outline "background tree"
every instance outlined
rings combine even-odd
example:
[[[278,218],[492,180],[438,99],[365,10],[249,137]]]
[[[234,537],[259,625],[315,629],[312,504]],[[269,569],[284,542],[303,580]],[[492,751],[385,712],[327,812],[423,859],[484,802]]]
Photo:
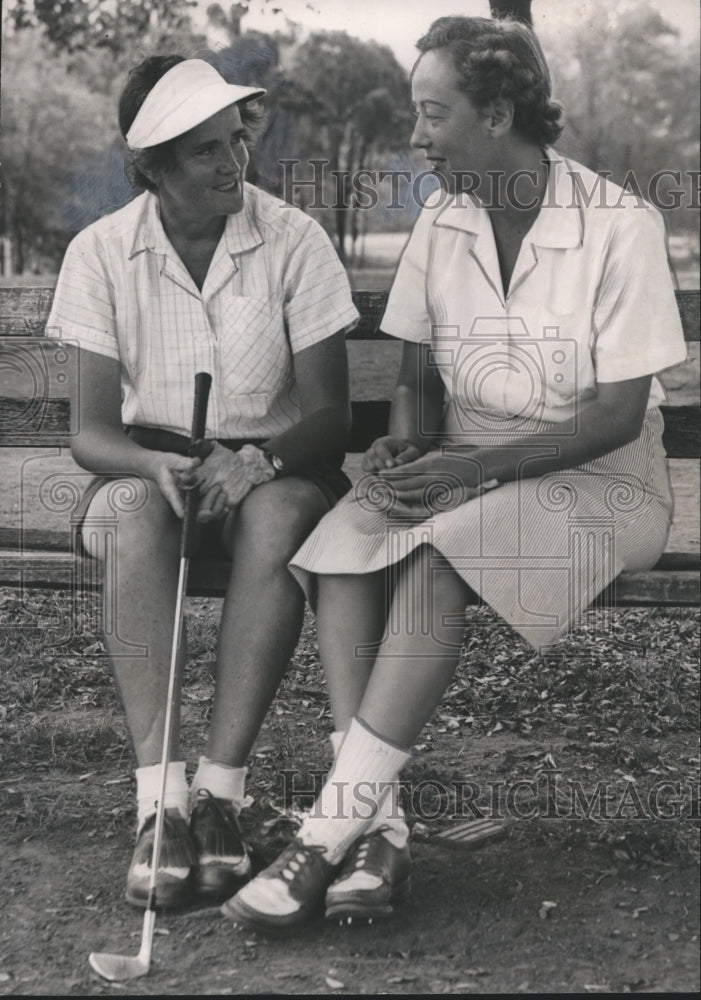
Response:
[[[197,5],[196,0],[16,0],[8,5],[7,17],[9,24],[17,30],[28,27],[39,27],[58,51],[71,53],[99,49],[107,50],[115,54],[122,54],[139,45],[152,43],[157,46],[172,35],[181,36],[184,31],[192,31],[190,13]]]
[[[188,18],[192,0],[16,0],[6,8],[2,66],[2,185],[0,191],[0,233],[10,242],[13,271],[20,274],[25,268],[56,267],[71,236],[96,218],[125,204],[135,193],[123,176],[123,150],[116,122],[117,97],[130,66],[148,52],[195,51],[205,48],[205,37],[193,31]]]
[[[66,218],[82,197],[74,179],[88,159],[108,146],[115,133],[113,102],[99,92],[77,85],[68,65],[69,57],[51,52],[49,44],[38,29],[27,28],[4,43],[2,66],[2,112],[3,180],[0,198],[0,231],[11,238],[14,257],[14,270],[20,273],[28,266],[38,265],[42,258],[54,259],[62,253],[68,238]]]
[[[351,179],[355,172],[373,167],[380,152],[406,147],[410,135],[409,90],[408,77],[388,47],[374,42],[363,42],[343,32],[314,33],[297,51],[289,76],[289,89],[283,103],[307,123],[307,147],[315,157],[327,161],[328,194],[333,204],[334,227],[341,259],[345,261],[345,237],[349,231],[353,237],[357,236],[358,201],[353,194]]]
[[[698,167],[699,97],[699,65],[698,44],[682,46],[676,27],[647,2],[611,14],[601,7],[592,7],[588,18],[569,37],[558,36],[558,44],[547,51],[554,75],[555,94],[564,103],[567,128],[557,146],[597,172],[608,172],[614,181],[637,190],[646,197],[656,188],[654,179],[663,170],[679,171],[682,176]],[[695,227],[690,208],[679,207],[666,212],[671,230]],[[671,176],[657,184],[661,202],[671,201],[666,192],[678,186]]]
[[[491,4],[491,13],[493,17],[513,17],[527,24],[532,26],[531,5],[531,0],[494,0]]]
[[[172,51],[189,56],[206,53],[205,29],[195,30],[190,19],[195,0],[5,0],[4,13],[2,134],[3,185],[0,189],[0,234],[13,239],[16,268],[42,261],[54,269],[70,236],[95,218],[120,206],[136,194],[123,179],[123,146],[116,127],[116,99],[129,67],[148,53]],[[360,230],[407,230],[413,220],[410,211],[387,210],[383,195],[375,210],[363,210],[348,181],[361,169],[420,171],[423,165],[409,153],[411,122],[408,77],[388,47],[337,32],[318,32],[299,44],[301,29],[285,16],[285,0],[258,0],[282,26],[271,35],[246,30],[247,1],[208,7],[209,34],[218,38],[217,52],[211,58],[227,79],[266,87],[269,122],[251,165],[251,180],[275,194],[285,194],[282,159],[299,159],[298,177],[312,158],[326,161],[325,203],[335,207],[315,214],[336,240],[342,257],[349,237],[352,255]],[[566,106],[567,130],[557,147],[596,170],[610,171],[618,184],[630,179],[630,169],[643,192],[660,170],[696,171],[698,160],[698,46],[681,46],[674,26],[646,1],[605,7],[602,0],[572,31],[548,35],[548,20],[537,22],[553,73],[556,93]],[[508,13],[528,21],[531,0],[493,0],[492,15]],[[696,222],[689,207],[670,209],[667,214],[671,231],[693,230]],[[314,194],[306,190],[293,199],[309,209]],[[676,185],[673,176],[658,186],[661,199]]]

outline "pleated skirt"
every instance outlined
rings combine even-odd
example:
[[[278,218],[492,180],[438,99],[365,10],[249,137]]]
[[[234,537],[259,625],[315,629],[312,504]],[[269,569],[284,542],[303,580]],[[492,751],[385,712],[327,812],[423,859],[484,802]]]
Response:
[[[471,588],[536,649],[546,649],[566,633],[581,613],[621,571],[650,569],[664,552],[673,514],[673,500],[662,438],[663,422],[659,409],[648,410],[638,439],[582,466],[535,478],[507,483],[455,508],[437,512],[427,520],[409,520],[393,515],[386,490],[375,480],[357,484],[321,521],[289,565],[314,607],[320,575],[369,574],[398,564],[422,544],[441,554]],[[494,445],[547,427],[527,419],[490,418],[474,443],[461,436],[459,444]],[[442,486],[436,482],[435,504],[440,508]]]

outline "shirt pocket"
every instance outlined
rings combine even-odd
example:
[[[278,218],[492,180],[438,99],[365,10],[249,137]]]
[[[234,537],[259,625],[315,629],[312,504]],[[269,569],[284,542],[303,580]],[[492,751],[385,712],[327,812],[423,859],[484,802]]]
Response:
[[[592,393],[596,385],[591,346],[593,334],[591,312],[585,308],[560,313],[545,307],[539,307],[536,328],[532,333],[537,345],[536,351],[545,386],[545,400],[548,405],[555,405]]]
[[[233,400],[239,397],[250,397],[251,406],[257,408],[274,395],[289,381],[291,370],[291,353],[283,322],[281,303],[263,297],[235,296],[231,301],[222,319],[221,336],[218,346],[222,389],[227,399]]]
[[[276,393],[228,393],[226,397],[226,420],[236,420],[248,426],[255,422],[262,421],[268,416],[276,397]]]

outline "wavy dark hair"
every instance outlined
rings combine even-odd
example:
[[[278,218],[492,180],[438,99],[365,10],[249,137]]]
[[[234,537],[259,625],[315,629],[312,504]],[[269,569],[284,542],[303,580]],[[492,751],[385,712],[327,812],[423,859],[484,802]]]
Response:
[[[563,129],[561,104],[551,99],[551,78],[544,55],[535,35],[525,24],[510,18],[496,19],[451,16],[438,18],[416,44],[422,54],[432,50],[446,49],[450,54],[459,77],[459,88],[468,95],[478,110],[482,111],[493,101],[500,98],[510,100],[514,106],[514,128],[524,137],[541,145],[548,145],[557,140]]]
[[[119,100],[118,118],[121,134],[125,138],[137,114],[148,94],[160,78],[173,67],[185,59],[183,55],[148,56],[131,70]],[[125,159],[125,174],[132,186],[145,189],[155,193],[157,185],[149,178],[172,167],[176,139],[172,139],[158,145],[140,150],[128,150]],[[252,100],[237,104],[245,131],[245,142],[250,150],[254,147],[266,124],[267,115],[260,101]]]

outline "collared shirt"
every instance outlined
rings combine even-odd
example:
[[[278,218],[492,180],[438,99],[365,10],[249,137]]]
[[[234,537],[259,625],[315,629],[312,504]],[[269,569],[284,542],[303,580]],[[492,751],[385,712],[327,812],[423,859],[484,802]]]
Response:
[[[345,272],[328,238],[315,219],[246,183],[243,211],[229,217],[200,292],[168,239],[161,223],[156,196],[146,192],[118,211],[89,226],[70,243],[62,266],[47,327],[47,335],[121,361],[123,423],[151,426],[190,436],[195,373],[208,370],[213,376],[207,421],[207,437],[267,439],[289,428],[301,418],[294,376],[293,355],[354,324],[357,318]]]
[[[494,235],[488,211],[478,202],[463,195],[449,198],[437,191],[421,213],[400,262],[381,327],[387,333],[414,342],[430,341],[432,358],[444,380],[449,401],[444,426],[450,432],[458,408],[502,416],[561,422],[574,415],[576,401],[595,395],[597,382],[615,382],[654,373],[686,360],[686,349],[667,261],[662,220],[657,210],[578,164],[547,150],[550,166],[548,191],[537,217],[522,242],[506,296],[503,289]],[[648,406],[655,406],[664,398],[659,381],[653,379]]]

